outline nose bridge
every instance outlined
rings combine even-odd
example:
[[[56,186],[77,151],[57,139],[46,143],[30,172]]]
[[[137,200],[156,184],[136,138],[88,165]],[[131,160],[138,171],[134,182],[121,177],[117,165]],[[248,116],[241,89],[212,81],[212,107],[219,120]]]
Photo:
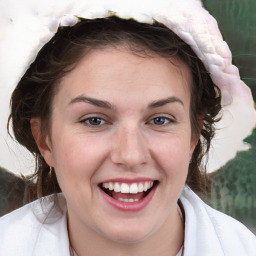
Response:
[[[150,156],[150,154],[147,145],[146,139],[138,125],[130,125],[128,126],[122,127],[121,126],[119,131],[118,132],[117,138],[112,154],[112,161],[119,164],[122,164],[128,167],[132,167],[138,165],[144,164],[149,160]]]

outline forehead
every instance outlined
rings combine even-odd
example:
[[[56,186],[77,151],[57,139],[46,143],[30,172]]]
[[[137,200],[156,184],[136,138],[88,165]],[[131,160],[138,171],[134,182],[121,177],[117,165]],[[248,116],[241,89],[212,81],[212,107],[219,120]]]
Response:
[[[144,95],[144,100],[151,97],[167,97],[166,93],[171,94],[184,94],[190,98],[191,75],[188,67],[176,59],[170,59],[154,55],[148,56],[138,56],[126,49],[119,49],[107,48],[103,50],[95,50],[87,54],[80,61],[72,71],[62,78],[57,96],[62,97],[64,101],[81,94],[85,94],[89,96],[107,97],[110,95],[117,98],[125,96],[127,101],[131,97],[141,96],[142,92]]]

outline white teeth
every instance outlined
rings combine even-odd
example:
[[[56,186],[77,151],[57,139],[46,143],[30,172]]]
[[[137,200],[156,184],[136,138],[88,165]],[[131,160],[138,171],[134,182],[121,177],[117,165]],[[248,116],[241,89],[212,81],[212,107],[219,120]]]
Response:
[[[122,182],[121,187],[120,191],[121,189],[121,193],[129,193],[129,185],[125,183],[123,183]]]
[[[114,191],[116,192],[120,192],[121,191],[121,187],[120,187],[119,183],[115,182],[117,183],[114,183]]]
[[[104,188],[109,188],[109,183],[103,183],[102,186]]]
[[[113,190],[114,188],[114,186],[112,182],[110,182],[108,186],[109,191],[110,190]]]
[[[144,187],[142,183],[139,183],[138,190],[138,192],[143,192],[144,191]]]
[[[110,190],[114,190],[115,192],[119,192],[129,194],[127,193],[133,194],[137,194],[137,193],[149,190],[153,185],[153,181],[146,181],[148,182],[133,183],[129,185],[130,184],[125,183],[121,183],[115,182],[102,183],[102,187]]]
[[[144,185],[144,191],[147,191],[149,187],[149,183],[147,182],[145,182]]]
[[[140,200],[138,199],[128,199],[118,198],[119,201],[126,202],[136,202]]]
[[[129,192],[132,194],[137,194],[138,192],[138,185],[136,183],[132,183],[134,184],[131,184]]]

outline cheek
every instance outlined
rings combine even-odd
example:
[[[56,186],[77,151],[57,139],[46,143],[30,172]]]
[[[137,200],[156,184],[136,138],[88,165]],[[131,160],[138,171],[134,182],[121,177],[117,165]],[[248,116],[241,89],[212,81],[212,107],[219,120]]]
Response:
[[[160,165],[162,170],[164,170],[164,175],[172,178],[172,180],[176,180],[180,177],[181,179],[185,179],[187,175],[190,158],[190,140],[187,135],[182,136],[171,136],[166,138],[160,143],[153,143],[156,145],[154,150],[158,164]]]
[[[106,154],[106,143],[92,136],[85,136],[81,134],[68,133],[60,132],[61,136],[56,135],[53,145],[53,155],[56,171],[60,173],[59,175],[72,176],[69,178],[73,179],[78,176],[81,178],[91,176],[96,171],[98,166]]]

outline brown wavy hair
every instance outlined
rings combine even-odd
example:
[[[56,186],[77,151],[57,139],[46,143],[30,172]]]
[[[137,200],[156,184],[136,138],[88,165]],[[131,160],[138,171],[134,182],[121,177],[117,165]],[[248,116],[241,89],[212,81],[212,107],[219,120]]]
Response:
[[[210,147],[210,143],[215,131],[214,124],[217,120],[217,116],[221,108],[220,101],[220,91],[213,83],[203,64],[190,47],[173,32],[162,24],[155,21],[151,24],[141,23],[131,19],[124,19],[114,16],[92,20],[80,18],[80,22],[71,27],[60,27],[53,37],[39,52],[34,61],[20,80],[11,97],[11,111],[8,122],[8,130],[12,122],[15,139],[35,156],[36,167],[33,175],[24,177],[28,184],[27,189],[28,200],[30,200],[61,191],[54,171],[50,171],[50,168],[42,157],[31,132],[30,121],[34,116],[41,119],[41,130],[43,135],[47,134],[50,129],[53,97],[57,92],[60,81],[67,73],[74,69],[76,65],[87,53],[96,49],[103,49],[109,46],[113,47],[124,46],[133,53],[143,57],[149,57],[155,55],[165,57],[171,60],[176,59],[188,66],[192,75],[190,116],[192,135],[200,138],[194,151],[189,168],[186,184],[190,186],[196,192],[205,190],[206,183],[205,167],[202,162],[202,157],[206,155]],[[203,129],[199,126],[198,117],[203,120]]]

